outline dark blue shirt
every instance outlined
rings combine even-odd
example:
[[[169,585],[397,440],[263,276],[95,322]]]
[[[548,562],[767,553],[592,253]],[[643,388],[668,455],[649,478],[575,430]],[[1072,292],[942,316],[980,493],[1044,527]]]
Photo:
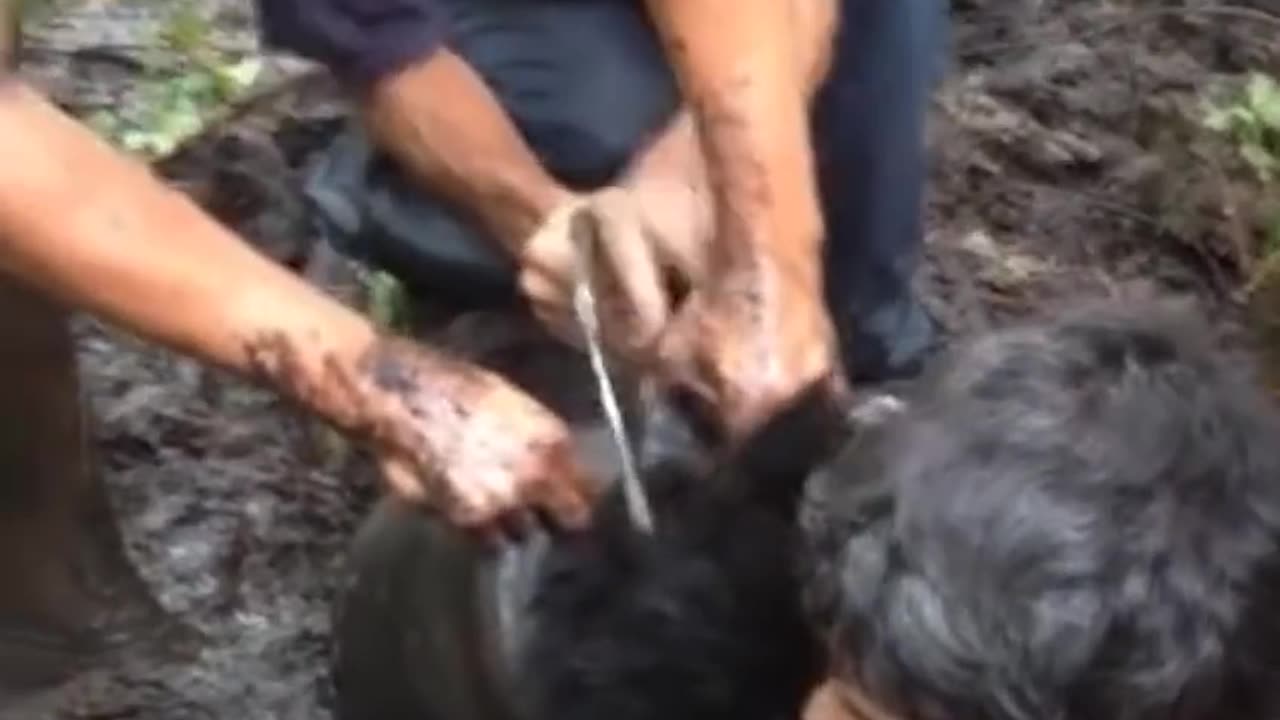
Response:
[[[435,0],[257,0],[259,19],[265,43],[273,48],[291,52],[324,64],[337,76],[350,83],[366,85],[415,61],[429,55],[443,43],[446,30],[443,12]]]

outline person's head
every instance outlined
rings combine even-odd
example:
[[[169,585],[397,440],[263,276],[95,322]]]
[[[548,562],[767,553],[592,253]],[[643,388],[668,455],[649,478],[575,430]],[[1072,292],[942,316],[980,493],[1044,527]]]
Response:
[[[809,559],[805,591],[812,618],[824,637],[836,686],[847,690],[850,704],[868,706],[888,717],[936,720],[1197,720],[1275,717],[1280,682],[1280,426],[1249,373],[1212,351],[1204,325],[1157,307],[1124,311],[1093,309],[980,337],[953,349],[922,381],[903,411],[859,437],[811,481],[801,514]]]

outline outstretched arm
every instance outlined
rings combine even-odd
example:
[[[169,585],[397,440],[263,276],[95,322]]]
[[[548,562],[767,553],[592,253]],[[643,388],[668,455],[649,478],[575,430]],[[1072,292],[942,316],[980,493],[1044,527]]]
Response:
[[[527,238],[561,205],[571,197],[571,193],[544,169],[490,89],[470,65],[444,47],[360,90],[361,109],[374,137],[425,187],[430,188],[476,216],[512,256],[519,257]]]
[[[236,371],[254,371],[264,337],[297,350],[299,379],[324,374],[323,362],[349,366],[373,343],[374,331],[360,315],[306,285],[303,281],[259,253],[211,219],[183,195],[160,184],[146,167],[122,156],[26,85],[10,78],[0,83],[0,211],[0,268],[22,278],[64,302],[107,316],[154,340]]]
[[[565,523],[582,522],[591,485],[574,460],[564,426],[549,412],[493,375],[409,343],[379,338],[368,321],[263,256],[202,212],[189,199],[157,182],[146,167],[119,154],[15,78],[0,79],[0,253],[0,268],[66,303],[107,317],[153,340],[206,361],[269,381],[273,387],[363,440],[380,457],[392,488],[407,499],[427,502],[463,525],[487,527],[526,506],[540,506]]]
[[[446,20],[440,0],[258,0],[266,41],[322,62],[344,80],[374,138],[426,192],[445,199],[480,222],[518,264],[520,288],[535,314],[561,337],[574,338],[577,326],[572,310],[572,290],[576,279],[569,220],[587,198],[575,195],[544,168],[486,82],[466,60],[448,48]],[[608,243],[612,252],[600,254],[600,272],[613,290],[618,322],[608,323],[607,340],[616,351],[643,354],[666,321],[667,301],[659,271],[632,214],[612,202],[592,205],[610,237],[627,236],[627,241]]]
[[[260,20],[266,42],[324,63],[351,90],[374,137],[424,187],[447,198],[482,222],[512,255],[518,255],[525,240],[570,193],[543,169],[492,91],[473,68],[448,48],[446,15],[436,0],[257,0]]]

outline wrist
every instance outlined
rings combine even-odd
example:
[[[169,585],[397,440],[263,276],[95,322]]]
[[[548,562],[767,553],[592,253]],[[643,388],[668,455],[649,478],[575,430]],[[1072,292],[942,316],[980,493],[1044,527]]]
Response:
[[[252,290],[240,292],[224,317],[225,332],[237,350],[234,368],[268,384],[275,390],[344,430],[351,430],[361,422],[359,415],[367,393],[360,369],[363,361],[379,340],[377,328],[362,315],[332,298],[312,289],[296,277],[259,280]]]
[[[528,235],[537,230],[543,220],[569,193],[539,162],[482,78],[461,58],[444,48],[421,61],[378,83],[363,99],[363,113],[374,137],[429,193],[446,199],[481,223],[507,251],[517,253]],[[438,101],[443,97],[451,99],[446,104]]]
[[[757,265],[762,262],[784,270],[790,277],[807,282],[817,282],[820,277],[825,231],[823,219],[816,210],[792,210],[776,205],[769,205],[747,213],[733,211],[717,213],[718,217],[725,219],[717,229],[717,250],[726,268]]]
[[[505,200],[488,202],[481,210],[502,246],[515,258],[520,258],[528,242],[552,217],[557,211],[567,206],[577,197],[575,193],[553,182],[540,182],[536,181],[512,184]]]

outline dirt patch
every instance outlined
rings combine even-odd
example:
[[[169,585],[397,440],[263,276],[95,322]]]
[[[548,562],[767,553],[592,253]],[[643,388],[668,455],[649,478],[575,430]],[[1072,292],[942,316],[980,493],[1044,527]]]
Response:
[[[1260,204],[1262,189],[1248,179],[1230,147],[1201,128],[1204,97],[1234,82],[1248,69],[1280,70],[1272,40],[1280,26],[1272,8],[1226,7],[1212,3],[1090,2],[1001,3],[973,0],[956,3],[956,68],[937,98],[931,142],[936,154],[929,209],[932,230],[927,277],[941,314],[960,331],[996,324],[1080,293],[1118,294],[1135,284],[1160,292],[1191,296],[1224,324],[1232,340],[1241,341],[1238,288],[1261,254],[1262,232],[1252,211]]]
[[[952,73],[937,97],[931,139],[935,160],[929,204],[930,238],[922,284],[942,321],[960,333],[1003,323],[1073,296],[1104,293],[1121,298],[1134,283],[1192,298],[1220,321],[1228,340],[1245,345],[1238,288],[1259,257],[1261,238],[1247,211],[1261,199],[1227,148],[1197,128],[1200,94],[1250,68],[1280,70],[1272,41],[1280,27],[1273,2],[1226,11],[1210,3],[956,0]],[[164,664],[136,656],[76,683],[47,714],[22,717],[211,718],[326,718],[328,611],[347,537],[372,498],[371,476],[359,459],[341,460],[309,424],[269,394],[85,320],[80,329],[83,364],[99,421],[96,438],[131,553],[164,605],[202,632],[207,641],[193,662]],[[335,111],[316,112],[316,102],[294,96],[292,104],[240,124],[164,166],[167,174],[283,262],[299,268],[344,267],[342,262],[317,261],[292,178],[316,140],[334,129]],[[453,329],[452,341],[460,347],[501,346],[525,331],[501,319],[471,319]],[[546,363],[525,363],[531,385],[562,361],[535,345],[519,358],[547,357]],[[98,59],[80,58],[53,73],[80,79]]]

